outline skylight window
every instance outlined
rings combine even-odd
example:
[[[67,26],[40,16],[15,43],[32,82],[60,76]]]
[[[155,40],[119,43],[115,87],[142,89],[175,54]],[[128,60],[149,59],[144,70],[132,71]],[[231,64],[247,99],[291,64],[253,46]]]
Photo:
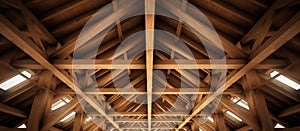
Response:
[[[236,97],[232,99],[233,102],[242,107],[248,110],[249,110],[249,107],[247,102],[240,98],[238,97]]]
[[[26,78],[19,74],[11,78],[0,84],[0,88],[4,90],[7,90],[17,85],[26,80]],[[32,76],[29,72],[25,71],[20,72],[27,77],[30,78],[32,77],[30,76]]]
[[[92,120],[92,117],[89,116],[89,117],[85,119],[85,122],[90,122],[88,121]]]
[[[212,117],[208,117],[207,119],[212,122],[214,122],[213,118]]]
[[[285,128],[285,127],[278,123],[277,123],[274,128]]]
[[[300,85],[294,81],[290,79],[283,75],[279,75],[279,76],[275,78],[275,79],[288,86],[296,90],[299,90],[300,89]],[[280,72],[274,71],[270,73],[270,76],[273,77],[279,74],[279,73]]]
[[[19,128],[27,128],[25,124],[23,124],[18,127]]]
[[[227,114],[241,122],[242,122],[242,119],[237,116],[233,113],[229,111],[226,111]]]
[[[51,109],[52,111],[57,109],[61,107],[70,102],[70,101],[68,98],[64,98],[59,100],[53,104],[52,105]]]
[[[63,122],[70,118],[75,116],[76,112],[72,111],[74,112],[72,112],[66,116],[64,118],[59,121],[62,122]]]

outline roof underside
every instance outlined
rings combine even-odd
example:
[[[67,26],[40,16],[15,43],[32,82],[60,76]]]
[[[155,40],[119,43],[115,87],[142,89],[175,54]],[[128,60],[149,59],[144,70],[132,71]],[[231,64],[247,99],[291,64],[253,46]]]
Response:
[[[208,120],[204,124],[199,124],[199,119],[208,118],[210,114],[202,113],[203,109],[213,110],[214,106],[210,104],[220,94],[209,96],[212,78],[221,75],[222,66],[215,63],[211,64],[210,57],[206,49],[192,29],[186,25],[196,19],[199,25],[206,25],[197,20],[199,15],[197,10],[183,6],[188,3],[184,0],[179,0],[184,13],[190,14],[183,19],[176,20],[169,17],[149,14],[136,16],[120,21],[124,11],[117,1],[108,9],[100,14],[98,25],[95,29],[106,29],[105,24],[113,25],[106,35],[93,32],[82,40],[88,41],[86,45],[80,47],[83,54],[87,54],[96,48],[93,43],[101,43],[96,56],[95,69],[85,57],[79,60],[76,64],[72,64],[77,39],[87,21],[98,11],[111,4],[113,0],[24,0],[20,1],[0,0],[0,83],[4,82],[25,70],[33,75],[23,82],[7,90],[0,90],[0,129],[15,128],[25,123],[28,129],[51,130],[106,130],[110,129],[143,130],[149,129],[164,130],[186,129],[191,130],[252,130],[267,130],[274,127],[278,123],[287,128],[294,128],[300,126],[300,92],[281,82],[277,77],[284,76],[300,84],[300,53],[300,41],[299,37],[300,25],[299,1],[287,0],[274,1],[270,0],[230,0],[222,1],[200,0],[188,0],[189,3],[197,8],[209,19],[219,36],[225,53],[226,65],[224,87],[217,89],[216,93],[224,92],[211,117],[214,121]],[[179,47],[172,45],[178,40],[156,40],[157,35],[150,31],[145,33],[145,38],[132,40],[119,52],[115,52],[124,41],[138,31],[156,29],[165,31],[179,38],[190,49],[194,62],[190,63],[189,54]],[[160,2],[171,7],[166,10],[176,18],[180,12],[175,8],[171,8],[177,3]],[[154,5],[157,0],[145,2],[146,11],[154,11],[159,9]],[[71,100],[63,106],[55,110],[50,109],[58,100]],[[113,69],[112,60],[119,62],[131,60],[128,68],[121,64]],[[122,89],[135,89],[135,92],[116,89],[114,82],[118,82]],[[246,102],[248,109],[239,106],[234,99]],[[73,111],[77,113],[65,121],[60,121]],[[176,60],[187,60],[182,62],[183,68],[179,69]],[[228,112],[235,113],[242,121],[230,116]],[[269,73],[276,71],[280,74],[272,78]],[[152,50],[153,47],[160,47],[166,51]],[[220,50],[212,45],[211,51]],[[72,76],[77,80],[74,86]],[[161,89],[165,90],[163,94],[159,94]],[[125,80],[129,76],[130,83]],[[134,56],[135,52],[143,50]],[[191,70],[191,65],[197,65]],[[87,117],[92,120],[86,122]],[[105,38],[100,41],[101,35]],[[148,101],[156,99],[153,103]],[[195,81],[200,80],[200,84]]]

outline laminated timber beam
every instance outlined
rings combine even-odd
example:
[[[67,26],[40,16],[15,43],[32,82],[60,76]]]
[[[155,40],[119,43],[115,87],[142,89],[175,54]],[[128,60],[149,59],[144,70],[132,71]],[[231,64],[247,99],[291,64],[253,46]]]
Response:
[[[261,129],[270,131],[274,130],[272,120],[269,114],[268,108],[266,102],[263,92],[257,89],[254,88],[262,86],[260,84],[261,82],[256,72],[256,70],[251,70],[246,74],[246,79],[248,80],[244,82],[247,82],[244,87],[244,90],[248,90],[250,91],[246,94],[247,100],[247,102],[251,111],[254,117],[255,116],[256,116],[261,124]]]
[[[222,130],[227,129],[225,122],[223,110],[222,112],[222,108],[220,108],[220,105],[216,110],[215,114],[213,115],[214,121],[216,128],[217,131],[221,131]]]
[[[235,83],[238,80],[243,76],[251,69],[256,66],[264,60],[274,52],[282,46],[289,40],[299,33],[300,27],[300,14],[299,12],[296,14],[276,32],[273,36],[263,43],[263,45],[257,49],[257,50],[250,54],[250,59],[249,63],[244,66],[239,70],[232,71],[227,77],[227,80],[225,84],[224,88],[220,88],[210,97],[206,99],[206,102],[202,103],[199,107],[179,125],[179,128],[182,128],[187,122],[193,118],[193,116],[199,112],[206,106],[211,102],[225,90]]]
[[[300,104],[296,104],[298,105],[295,105],[285,109],[279,113],[278,117],[283,117],[297,113],[299,113],[300,111]]]
[[[243,108],[238,105],[237,105],[231,101],[226,98],[222,98],[222,100],[220,102],[224,107],[228,109],[232,112],[239,117],[249,125],[253,127],[256,130],[261,130],[261,129],[258,122],[249,111]]]
[[[154,32],[155,14],[155,0],[148,0],[146,1],[145,2],[145,29],[146,35],[145,33],[146,53],[146,76],[147,94],[147,109],[148,127],[148,131],[151,131],[152,121],[151,122],[152,114],[152,98],[153,72],[154,46]]]
[[[166,88],[163,92],[153,90],[152,94],[173,94],[208,94],[210,93],[210,89],[208,88],[172,88]],[[148,93],[145,91],[139,91],[133,92],[124,90],[123,92],[122,89],[110,88],[99,88],[98,91],[94,91],[94,88],[93,91],[84,91],[84,94],[94,95],[99,94],[128,94],[141,95],[145,95]],[[59,88],[55,91],[57,95],[58,94],[74,94],[76,93],[72,90],[68,88]],[[225,89],[224,94],[242,94],[242,90],[235,88],[230,88],[226,90]]]
[[[244,35],[240,41],[241,43],[245,43],[256,37],[261,31],[261,27],[263,27],[266,21],[266,20],[270,19],[273,15],[271,14],[275,13],[275,11],[283,6],[287,5],[289,3],[293,1],[291,0],[279,0],[275,2],[263,15],[249,31]]]
[[[83,110],[79,111],[76,111],[75,118],[73,125],[72,131],[79,131],[83,130],[84,118],[84,113],[81,111]]]
[[[0,112],[15,116],[23,118],[26,118],[27,116],[24,112],[11,106],[0,103]]]
[[[72,100],[64,106],[58,109],[51,112],[46,116],[42,126],[41,130],[44,131],[48,129],[60,120],[67,115],[68,115],[68,113],[72,112],[73,109],[78,105],[81,100],[76,99],[78,98],[73,98],[73,100]]]
[[[92,98],[86,95],[82,92],[78,86],[78,84],[74,83],[73,82],[71,78],[65,71],[61,70],[58,69],[54,66],[47,60],[45,56],[41,55],[41,51],[40,53],[36,48],[33,47],[36,47],[34,43],[27,37],[17,28],[4,17],[4,16],[0,15],[0,25],[1,29],[0,33],[9,40],[22,50],[47,69],[59,79],[75,91],[83,98],[94,108],[107,119],[117,128],[119,129],[119,125],[113,121],[113,119],[107,116],[105,112],[100,106],[99,104],[95,102]]]
[[[0,126],[0,130],[3,131],[25,131],[25,129],[13,128],[3,127],[5,126]]]
[[[95,64],[91,65],[95,61],[91,60],[54,60],[53,63],[54,66],[59,69],[128,69],[126,68],[133,69],[145,69],[146,67],[143,60],[117,60],[111,61],[113,60],[96,59]],[[224,66],[222,63],[223,60],[219,60],[199,59],[193,60],[155,60],[153,67],[153,69],[210,69],[220,69],[219,67],[223,68]],[[271,69],[283,67],[289,63],[287,61],[279,59],[267,59],[259,64],[253,67],[253,69]],[[44,69],[46,68],[33,60],[17,60],[12,64],[16,67],[20,69]],[[239,69],[247,64],[247,60],[241,59],[226,59],[226,69]],[[113,65],[112,67],[112,63],[114,63]]]
[[[34,100],[31,109],[27,124],[27,130],[30,131],[38,131],[40,128],[40,126],[39,126],[42,120],[43,115],[44,117],[44,112],[46,108],[44,107],[46,106],[45,104],[49,96],[49,92],[40,90],[39,89],[34,98]]]
[[[37,85],[39,87],[45,87],[45,89],[43,90],[38,90],[34,98],[31,109],[27,124],[27,130],[30,131],[36,131],[40,130],[40,124],[42,123],[43,119],[50,111],[52,98],[53,98],[53,94],[51,94],[51,90],[55,90],[57,83],[54,77],[48,70],[45,70],[39,74],[40,78]]]

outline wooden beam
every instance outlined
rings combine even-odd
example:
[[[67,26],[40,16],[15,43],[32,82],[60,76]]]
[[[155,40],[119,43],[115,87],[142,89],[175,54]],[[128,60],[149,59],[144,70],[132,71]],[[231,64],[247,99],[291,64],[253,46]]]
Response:
[[[74,120],[72,131],[82,131],[83,129],[83,124],[85,120],[84,119],[84,113],[80,112],[76,112],[75,117],[75,122]]]
[[[279,48],[282,46],[289,40],[299,33],[300,27],[300,14],[299,12],[293,17],[284,25],[277,31],[275,35],[268,39],[257,51],[253,52],[250,57],[251,59],[248,64],[247,64],[239,70],[231,72],[227,77],[227,80],[224,86],[224,88],[218,88],[216,92],[206,99],[206,101],[202,104],[188,117],[179,125],[179,128],[183,127],[193,116],[199,112],[206,106],[211,102],[218,96],[226,89],[230,87],[232,85],[243,76],[251,69],[260,63]],[[221,87],[223,85],[218,85],[218,87]]]
[[[0,103],[0,112],[1,112],[11,115],[23,118],[26,118],[27,116],[24,112],[11,106]]]
[[[270,131],[274,130],[272,120],[269,114],[268,108],[266,102],[263,92],[262,92],[259,90],[254,88],[260,87],[260,84],[261,82],[255,70],[250,70],[246,75],[247,80],[249,87],[247,88],[243,88],[246,90],[251,90],[245,95],[247,96],[247,100],[249,107],[255,117],[256,115],[258,119],[261,124],[261,129]]]
[[[62,130],[57,128],[52,126],[53,127],[51,127],[47,130],[52,131],[64,131]]]
[[[246,123],[251,126],[255,129],[259,130],[261,129],[258,122],[257,121],[248,110],[245,109],[234,103],[226,98],[223,98],[220,102],[224,107],[228,109],[243,120]]]
[[[166,88],[163,92],[154,90],[152,93],[155,94],[194,94],[209,94],[211,93],[209,88],[188,88],[182,87],[184,88]],[[130,94],[141,95],[145,95],[148,93],[144,90],[139,90],[135,92],[128,91],[120,89],[112,88],[99,88],[98,91],[93,90],[89,91],[90,90],[84,91],[84,94],[90,95],[105,94]],[[65,87],[60,87],[56,91],[55,90],[56,94],[75,94],[75,92],[69,88]],[[242,90],[235,88],[230,88],[226,90],[225,89],[224,94],[242,94]]]
[[[44,26],[39,20],[39,18],[38,20],[32,12],[31,14],[31,12],[21,0],[16,0],[18,1],[13,1],[17,4],[16,5],[21,7],[21,11],[23,15],[23,17],[29,17],[30,19],[34,24],[37,28],[36,27],[37,32],[40,36],[44,40],[49,44],[57,44],[57,41],[52,35]]]
[[[293,0],[277,0],[279,1],[275,1],[272,5],[263,15],[249,31],[244,35],[240,41],[241,43],[245,43],[252,39],[257,35],[260,33],[261,29],[261,28],[268,18],[269,20],[271,16],[272,18],[272,14],[275,13],[275,12],[278,8],[283,6],[291,2]]]
[[[247,131],[253,129],[251,126],[247,125],[245,126],[240,128],[235,131]]]
[[[300,112],[300,104],[296,104],[298,105],[295,105],[285,109],[279,113],[278,117],[283,117],[287,116]]]
[[[2,126],[0,126],[0,130],[5,131],[25,131],[26,129],[10,128]]]
[[[46,107],[47,100],[49,100],[49,91],[38,90],[38,91],[35,96],[34,99],[31,109],[27,124],[27,130],[30,131],[39,131],[40,129],[40,125],[42,121]]]
[[[145,1],[145,28],[146,34],[145,38],[146,46],[146,66],[147,92],[147,107],[148,127],[148,131],[151,131],[152,121],[151,122],[152,112],[152,92],[153,68],[153,61],[154,39],[154,31],[155,13],[155,0],[149,0]]]
[[[71,113],[74,108],[79,104],[80,100],[76,99],[78,98],[73,98],[73,100],[72,100],[64,106],[54,111],[53,111],[49,114],[48,114],[43,122],[43,124],[41,130],[49,130],[47,129],[53,126],[53,125],[67,115],[69,114],[67,113]]]
[[[89,97],[84,94],[80,89],[77,84],[72,82],[71,76],[67,75],[69,74],[63,71],[64,70],[59,70],[54,66],[31,45],[35,44],[27,37],[17,28],[11,23],[3,16],[1,14],[0,19],[0,26],[2,30],[0,31],[2,35],[6,37],[8,39],[18,47],[30,56],[40,64],[46,68],[64,83],[70,87],[72,89],[78,93],[78,95],[85,99],[88,103],[106,118],[117,128],[119,128],[118,124],[114,122],[112,118],[108,117],[105,112],[99,105],[99,104]]]
[[[125,118],[122,118],[114,120],[117,122],[127,122],[140,123],[144,123],[148,121],[145,119],[135,119]],[[177,119],[173,118],[171,119],[152,119],[152,122],[180,122],[183,120],[181,119]]]
[[[216,111],[216,113],[212,116],[214,116],[213,119],[214,117],[214,122],[216,126],[216,131],[220,131],[226,129],[227,129],[225,122],[223,110],[222,112],[222,108],[219,107],[221,106],[219,106]]]
[[[199,119],[200,118],[196,117],[192,119],[194,124],[195,124],[203,130],[208,131],[214,131],[214,129],[213,129],[205,123],[204,124],[200,124]]]
[[[145,69],[146,67],[143,60],[132,60],[130,63],[130,60],[117,60],[111,61],[113,60],[96,59],[95,61],[91,60],[53,60],[53,64],[56,68],[61,69],[128,69],[126,68],[133,69]],[[156,60],[153,66],[153,69],[217,69],[224,68],[224,65],[222,64],[222,60],[197,59],[196,59],[194,60]],[[254,67],[254,69],[269,69],[280,68],[285,66],[289,63],[285,60],[277,59],[267,59],[262,62]],[[16,67],[20,69],[46,69],[41,65],[33,60],[17,60],[12,64]],[[226,69],[239,69],[247,64],[247,60],[241,59],[226,59]]]
[[[54,9],[48,13],[44,15],[42,19],[40,20],[44,22],[56,17],[63,13],[76,7],[81,5],[82,4],[86,2],[86,1],[79,0],[75,0],[75,1],[70,2],[62,6],[58,6],[60,7]]]
[[[225,52],[228,53],[231,58],[247,58],[247,53],[243,50],[235,46],[234,45],[234,44],[222,36],[219,36],[220,40]],[[183,34],[179,37],[179,38],[189,46],[194,49],[198,51],[207,56],[208,56],[207,52],[206,52],[205,48],[208,48],[218,50],[222,50],[213,43],[211,43],[210,39],[212,39],[213,38],[201,39],[202,42],[210,43],[212,44],[206,45],[208,47],[203,48],[201,45],[197,44],[197,41],[193,40],[187,36]],[[174,33],[176,33],[173,29],[173,28],[166,24],[162,22],[156,22],[158,23],[157,26],[158,28],[166,31],[172,34],[177,35]],[[207,32],[211,32],[211,30],[207,28],[206,25],[204,25],[195,20],[195,18],[191,17],[188,20],[189,23],[193,22],[197,23],[197,28],[202,29],[204,28]],[[171,6],[174,11],[176,7],[173,7],[170,3],[170,7],[171,9]],[[209,36],[210,35],[214,35],[212,34],[206,34],[208,38]],[[176,13],[177,12],[180,10],[176,9]],[[188,15],[184,18],[187,19]],[[205,28],[200,26],[205,26]],[[202,32],[200,33],[204,33],[206,32]],[[175,48],[177,47],[173,47],[171,48]],[[187,22],[187,20],[184,21]],[[178,14],[173,14],[176,15]],[[183,13],[182,11],[181,13]],[[201,15],[200,13],[199,15]],[[211,57],[210,55],[209,57]]]

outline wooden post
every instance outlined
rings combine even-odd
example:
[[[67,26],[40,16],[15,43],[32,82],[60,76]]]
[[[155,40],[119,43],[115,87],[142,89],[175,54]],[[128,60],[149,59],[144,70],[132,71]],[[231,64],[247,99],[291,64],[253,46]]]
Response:
[[[251,70],[246,74],[247,82],[249,86],[248,89],[246,86],[245,88],[249,90],[250,90],[246,95],[249,106],[250,109],[255,116],[257,116],[258,119],[261,125],[261,129],[265,131],[270,131],[274,130],[272,120],[270,116],[264,96],[263,92],[262,92],[259,90],[254,88],[260,87],[260,80],[255,70]]]

